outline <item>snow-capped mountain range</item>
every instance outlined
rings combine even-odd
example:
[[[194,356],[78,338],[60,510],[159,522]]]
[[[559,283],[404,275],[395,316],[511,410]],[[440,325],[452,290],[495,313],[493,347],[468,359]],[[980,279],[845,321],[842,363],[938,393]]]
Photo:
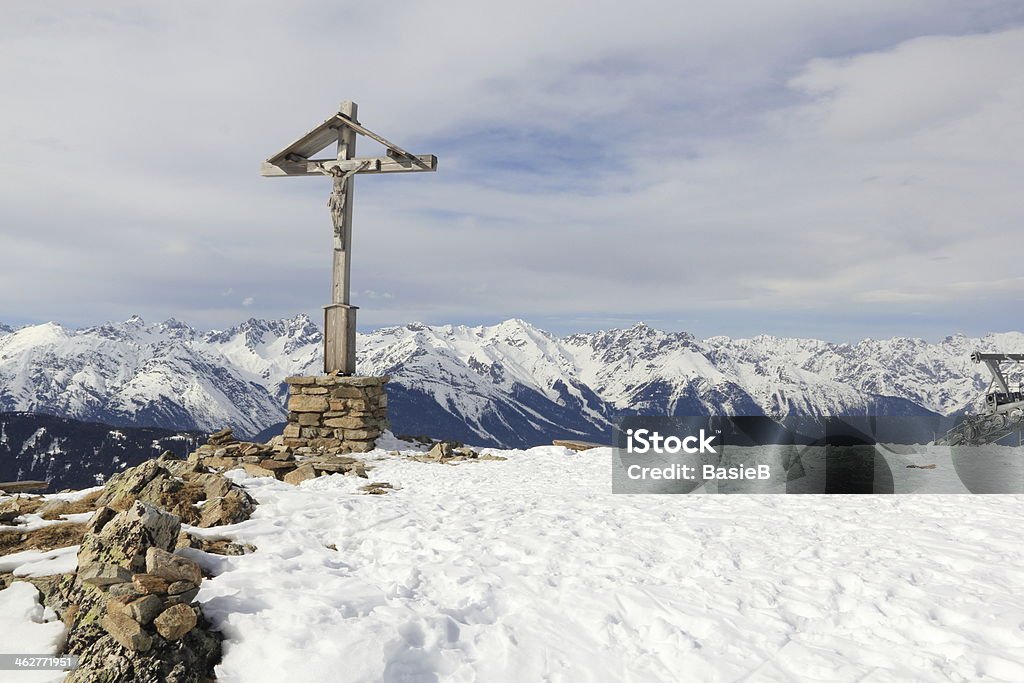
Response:
[[[391,418],[395,432],[460,439],[475,444],[514,446],[537,444],[559,437],[607,435],[612,416],[623,413],[666,414],[955,414],[976,405],[989,379],[968,357],[974,349],[1024,352],[1024,333],[1010,332],[971,338],[956,334],[936,343],[901,337],[848,344],[764,336],[747,339],[716,337],[701,340],[684,332],[663,332],[640,323],[628,329],[557,337],[516,318],[491,326],[431,326],[415,323],[358,335],[360,374],[388,374]],[[139,318],[85,329],[69,329],[53,322],[14,329],[0,325],[0,411],[31,411],[119,425],[143,425],[208,431],[230,424],[241,434],[254,435],[285,420],[286,375],[318,373],[322,333],[306,315],[280,320],[249,320],[229,330],[204,332],[174,320],[149,325]]]

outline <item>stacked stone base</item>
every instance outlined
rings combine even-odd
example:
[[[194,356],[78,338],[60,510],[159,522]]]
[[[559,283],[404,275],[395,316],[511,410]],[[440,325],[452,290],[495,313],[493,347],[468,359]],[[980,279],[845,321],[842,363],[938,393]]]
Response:
[[[289,386],[288,421],[283,434],[283,445],[295,448],[310,448],[316,451],[349,452],[367,452],[374,449],[377,438],[389,427],[387,416],[387,398],[384,387],[390,377],[346,376],[291,376],[285,380]]]

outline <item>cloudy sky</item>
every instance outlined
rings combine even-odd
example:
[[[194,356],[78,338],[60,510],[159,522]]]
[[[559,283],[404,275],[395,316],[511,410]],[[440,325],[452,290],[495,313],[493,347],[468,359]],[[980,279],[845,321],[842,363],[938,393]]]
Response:
[[[353,296],[363,329],[413,321],[480,324],[517,316],[559,333],[632,324],[638,320],[703,336],[771,334],[854,340],[868,336],[969,334],[1024,328],[1024,69],[1024,6],[1018,0],[694,1],[340,2],[38,2],[5,2],[0,10],[0,323],[17,324],[56,320],[76,327],[140,314],[149,321],[175,317],[208,329],[305,311],[316,317],[329,296],[331,231],[325,178],[261,178],[258,164],[350,99],[359,103],[361,122],[412,151],[440,157],[438,173],[359,177],[354,220]],[[376,144],[361,137],[359,154],[378,155]]]

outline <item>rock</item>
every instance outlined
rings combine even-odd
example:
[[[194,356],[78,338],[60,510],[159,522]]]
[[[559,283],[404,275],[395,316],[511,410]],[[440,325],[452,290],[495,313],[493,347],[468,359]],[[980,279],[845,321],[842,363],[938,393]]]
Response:
[[[146,573],[155,576],[162,578],[171,583],[182,581],[187,581],[197,585],[202,581],[202,573],[200,568],[193,560],[171,553],[159,548],[152,547],[147,550],[146,557]]]
[[[296,468],[297,466],[294,462],[277,460],[278,459],[264,459],[259,464],[262,468],[270,470],[282,476],[289,471]]]
[[[255,551],[255,546],[248,544],[241,544],[223,539],[212,540],[190,536],[191,542],[190,546],[211,554],[230,556],[237,556],[251,553]]]
[[[113,476],[104,487],[103,492],[97,500],[97,505],[111,507],[117,510],[124,510],[137,499],[139,493],[152,481],[162,475],[167,476],[171,474],[156,460],[149,460],[139,465],[128,469]]]
[[[338,449],[342,446],[341,440],[336,438],[317,438],[310,440],[309,445],[315,449],[322,451],[330,451]]]
[[[344,430],[344,438],[347,440],[366,440],[375,439],[380,435],[380,431],[375,429],[370,430],[364,429],[356,429],[352,430]]]
[[[167,593],[170,595],[178,595],[192,590],[198,587],[198,584],[192,582],[187,580],[180,580],[171,584],[168,588]]]
[[[144,572],[146,551],[153,546],[167,551],[174,547],[180,528],[180,522],[177,516],[164,512],[137,500],[130,508],[116,515],[96,533],[86,533],[78,554],[79,576],[106,577],[113,578],[118,575],[118,580],[109,583],[122,582],[121,575],[111,573],[111,569],[91,568],[95,566],[115,565],[131,572]]]
[[[190,481],[203,489],[206,499],[211,499],[220,497],[226,494],[232,487],[232,482],[220,474],[212,473],[202,473],[194,475]]]
[[[316,472],[313,466],[309,464],[303,464],[294,470],[284,475],[283,481],[292,485],[296,485],[306,480],[317,477]]]
[[[395,490],[395,487],[391,484],[387,482],[373,482],[363,486],[359,489],[370,495],[383,495],[387,493],[391,490]]]
[[[368,478],[368,475],[365,466],[360,463],[353,466],[345,472],[345,476],[354,476],[364,478]]]
[[[453,456],[453,448],[448,442],[442,441],[437,443],[436,443],[426,455],[426,458],[442,462],[446,459]]]
[[[310,462],[329,463],[336,463],[350,465],[361,463],[362,461],[357,458],[343,455],[334,455],[332,456],[324,456],[317,458]]]
[[[198,518],[194,504],[204,499],[202,486],[187,484],[165,469],[150,481],[137,495],[136,499],[150,504],[176,515],[181,519],[187,522],[193,522]]]
[[[386,376],[344,376],[335,378],[339,385],[355,387],[376,387],[388,382],[391,377]]]
[[[211,457],[204,458],[202,462],[207,467],[220,471],[225,471],[236,468],[239,464],[236,458],[220,456],[209,456]]]
[[[234,524],[248,519],[252,512],[255,502],[244,490],[234,488],[225,495],[217,499],[208,502],[203,506],[198,526],[204,528],[216,526]]]
[[[326,419],[323,422],[324,426],[334,428],[340,428],[350,430],[357,430],[363,427],[367,423],[362,418],[346,416],[348,417],[341,417]]]
[[[144,573],[132,575],[132,584],[135,589],[141,593],[146,594],[166,594],[169,588],[170,583],[164,578]]]
[[[146,573],[146,554],[153,555],[150,549],[171,550],[180,532],[179,518],[140,501],[134,501],[120,514],[109,508],[98,509],[89,525],[80,525],[85,533],[79,552],[80,577],[73,574],[35,579],[45,585],[44,604],[58,613],[67,628],[66,642],[62,652],[79,656],[79,668],[67,675],[65,683],[199,683],[212,679],[214,666],[220,657],[220,637],[209,630],[207,622],[192,612],[197,627],[190,630],[178,641],[172,643],[147,631],[145,626],[171,607],[170,602],[194,601],[199,586],[173,596],[165,596],[171,585],[166,579]],[[127,489],[138,489],[139,473],[129,473],[116,485],[122,493]],[[147,467],[148,472],[163,476],[157,469]],[[48,528],[63,528],[71,525],[59,524]],[[131,582],[107,583],[114,579]]]
[[[275,476],[274,472],[255,463],[243,462],[242,467],[246,473],[255,477],[269,477],[274,478]]]
[[[169,607],[153,620],[154,625],[160,636],[170,641],[176,641],[180,639],[195,627],[197,622],[196,612],[186,604],[177,604]]]
[[[138,499],[177,515],[183,521],[194,523],[199,517],[194,505],[206,497],[203,486],[190,481],[204,470],[199,463],[176,460],[150,460],[114,476],[96,499],[96,504],[123,511]]]
[[[96,629],[103,636],[94,641],[87,652],[70,654],[80,654],[79,668],[69,673],[63,683],[209,683],[214,680],[214,667],[221,657],[220,643],[216,635],[201,628],[194,628],[182,640],[172,643],[154,637],[151,649],[143,653],[135,652],[124,648],[101,629]]]
[[[149,594],[130,602],[127,606],[127,613],[133,620],[142,625],[146,625],[153,621],[154,618],[164,610],[164,604],[160,597],[154,594]]]
[[[97,533],[118,513],[112,508],[103,506],[97,509],[90,518],[86,525],[87,533]]]
[[[166,600],[167,605],[181,604],[190,605],[196,598],[199,591],[199,586],[175,595],[169,595]]]
[[[142,596],[133,597],[127,596],[108,596],[105,605],[105,614],[112,613],[123,613],[131,616],[128,612],[128,604]]]
[[[234,440],[232,428],[225,428],[210,435],[207,440],[207,443],[211,445],[221,445],[232,442]]]
[[[129,650],[139,652],[148,651],[152,646],[152,637],[144,631],[142,626],[124,613],[107,613],[101,620],[101,625],[120,645]]]
[[[303,395],[292,395],[287,406],[289,411],[301,413],[321,413],[326,411],[329,407],[327,398],[323,396]]]
[[[197,459],[184,461],[179,460],[169,461],[161,461],[163,467],[175,477],[189,478],[197,474],[206,473],[206,468]]]
[[[92,562],[78,568],[78,579],[85,583],[96,586],[106,586],[116,584],[123,584],[132,580],[132,572],[128,569],[117,564],[97,562]]]
[[[355,467],[355,464],[347,464],[335,462],[321,462],[315,461],[308,464],[312,466],[316,472],[333,473],[344,473]]]
[[[113,598],[125,598],[129,600],[144,596],[147,592],[140,590],[131,580],[128,582],[111,585],[108,590],[108,595]]]
[[[59,499],[53,499],[46,502],[37,509],[35,513],[39,515],[45,520],[55,520],[60,519],[60,515],[67,513],[71,505],[68,501]]]

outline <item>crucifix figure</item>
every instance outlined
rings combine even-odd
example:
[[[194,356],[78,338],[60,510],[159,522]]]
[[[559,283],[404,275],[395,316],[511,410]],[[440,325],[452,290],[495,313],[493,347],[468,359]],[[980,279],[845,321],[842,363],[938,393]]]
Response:
[[[347,239],[346,232],[345,208],[347,203],[348,195],[346,189],[349,178],[362,169],[355,169],[343,172],[335,168],[328,173],[333,179],[333,188],[328,201],[328,207],[330,211],[334,229],[334,248],[338,250],[346,250]]]
[[[354,375],[356,362],[355,343],[357,307],[350,305],[350,280],[353,185],[358,174],[435,171],[438,159],[432,155],[413,155],[361,125],[357,119],[357,105],[347,101],[341,104],[338,112],[263,163],[261,174],[268,177],[325,176],[332,179],[333,184],[328,203],[334,230],[331,304],[324,307],[324,371],[328,374]],[[355,158],[356,133],[368,137],[387,148],[386,157]],[[316,159],[310,158],[333,143],[337,144],[336,159]]]

